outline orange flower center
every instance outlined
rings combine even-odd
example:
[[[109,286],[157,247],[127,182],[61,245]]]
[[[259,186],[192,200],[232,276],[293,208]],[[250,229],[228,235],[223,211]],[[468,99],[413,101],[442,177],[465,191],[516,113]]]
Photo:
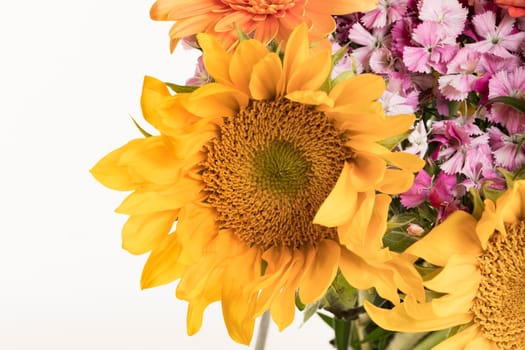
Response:
[[[281,99],[274,101],[254,101],[232,118],[226,118],[218,137],[206,146],[208,152],[202,175],[208,202],[217,212],[221,228],[229,229],[248,245],[266,249],[273,246],[301,247],[306,244],[314,244],[325,238],[336,239],[337,235],[335,229],[313,224],[313,218],[321,205],[335,185],[349,151],[345,148],[343,135],[322,112],[315,111],[314,107]]]
[[[486,338],[497,344],[498,348],[503,350],[520,349],[525,349],[525,222],[506,225],[506,233],[497,232],[493,234],[485,251],[479,258],[479,262],[482,279],[472,309],[475,316],[474,320],[480,327]]]
[[[260,15],[269,15],[280,16],[284,15],[285,11],[296,6],[297,0],[221,0],[224,4],[235,10],[240,11],[245,11],[253,14]]]

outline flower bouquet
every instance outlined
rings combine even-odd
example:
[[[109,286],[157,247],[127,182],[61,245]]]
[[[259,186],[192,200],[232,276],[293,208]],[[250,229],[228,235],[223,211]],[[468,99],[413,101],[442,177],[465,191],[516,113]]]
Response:
[[[202,52],[194,76],[183,86],[145,76],[141,100],[144,118],[158,133],[150,134],[137,124],[143,135],[103,157],[90,171],[105,187],[131,192],[116,211],[130,216],[122,230],[123,248],[134,254],[150,253],[141,278],[141,287],[149,288],[177,281],[176,297],[188,302],[187,329],[190,336],[199,330],[206,306],[219,300],[230,337],[237,342],[250,345],[257,317],[263,316],[262,327],[270,317],[282,331],[293,321],[297,309],[303,311],[305,321],[316,314],[334,329],[333,346],[338,349],[525,349],[525,179],[525,99],[525,24],[520,1],[350,0],[270,1],[208,0],[157,0],[151,8],[152,19],[174,21],[170,34],[172,51],[179,44]],[[264,348],[263,329],[255,348]]]

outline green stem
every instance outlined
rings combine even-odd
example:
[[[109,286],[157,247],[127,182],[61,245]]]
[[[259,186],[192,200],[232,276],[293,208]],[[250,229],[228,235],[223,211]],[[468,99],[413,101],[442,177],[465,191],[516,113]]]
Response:
[[[337,350],[347,350],[348,348],[350,332],[350,321],[334,317],[333,322],[334,322],[333,326],[335,333],[335,341]]]
[[[270,320],[270,312],[266,311],[261,317],[259,325],[259,328],[257,336],[255,348],[254,350],[264,350],[267,337]]]

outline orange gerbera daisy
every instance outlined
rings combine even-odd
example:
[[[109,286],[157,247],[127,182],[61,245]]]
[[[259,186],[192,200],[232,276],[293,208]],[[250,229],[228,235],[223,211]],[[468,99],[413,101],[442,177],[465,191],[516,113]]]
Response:
[[[151,19],[177,21],[170,30],[171,50],[175,48],[178,41],[183,37],[205,32],[211,34],[217,38],[225,48],[230,48],[238,39],[234,25],[238,26],[244,33],[252,34],[255,39],[267,44],[273,39],[284,41],[288,38],[292,30],[301,23],[306,23],[310,30],[310,40],[316,40],[320,39],[335,31],[335,22],[331,15],[341,15],[361,11],[373,10],[378,0],[249,0],[157,0],[150,10]]]
[[[418,303],[410,296],[402,303],[390,310],[380,309],[368,303],[364,306],[375,323],[384,328],[398,331],[417,332],[438,330],[460,325],[465,325],[461,331],[433,348],[435,350],[461,350],[465,349],[488,350],[511,350],[525,349],[525,180],[520,180],[495,202],[485,200],[485,209],[479,222],[471,215],[462,211],[455,212],[426,236],[408,249],[407,253],[420,257],[442,268],[438,274],[424,283],[427,288],[442,295],[424,303]]]
[[[256,40],[242,41],[231,55],[211,35],[201,34],[197,38],[203,50],[205,67],[216,82],[207,84],[190,93],[171,95],[165,83],[146,76],[142,98],[142,107],[146,119],[161,135],[134,140],[103,158],[91,171],[102,184],[114,189],[134,191],[116,211],[131,215],[123,230],[123,247],[133,253],[151,252],[142,275],[142,288],[153,287],[180,279],[176,296],[189,302],[187,324],[189,335],[200,329],[204,309],[212,302],[221,301],[226,325],[232,338],[241,343],[250,343],[255,318],[270,308],[273,319],[282,330],[293,321],[296,290],[304,304],[312,303],[324,296],[339,268],[351,284],[360,289],[375,287],[380,295],[394,302],[399,302],[398,289],[423,296],[421,281],[411,262],[382,246],[391,194],[406,191],[413,183],[413,173],[423,167],[423,161],[410,154],[392,152],[377,142],[406,132],[415,119],[413,115],[386,117],[378,100],[385,87],[383,79],[370,74],[351,77],[324,91],[331,68],[330,49],[309,50],[307,25],[300,25],[290,36],[283,59]],[[176,232],[170,232],[176,220]]]

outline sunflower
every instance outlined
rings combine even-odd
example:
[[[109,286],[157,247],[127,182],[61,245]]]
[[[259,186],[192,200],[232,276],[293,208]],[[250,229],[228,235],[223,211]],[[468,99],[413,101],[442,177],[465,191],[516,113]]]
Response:
[[[160,135],[133,140],[100,160],[92,170],[93,175],[104,185],[117,190],[133,190],[116,211],[131,216],[123,228],[123,247],[132,253],[140,254],[151,251],[143,271],[141,282],[143,289],[179,280],[176,296],[189,302],[187,320],[188,333],[193,334],[200,328],[204,309],[212,302],[221,301],[226,325],[232,338],[238,342],[249,344],[256,318],[268,309],[281,330],[293,321],[296,290],[303,304],[313,303],[323,296],[339,269],[351,284],[360,289],[376,288],[379,294],[395,303],[399,302],[398,289],[423,296],[421,280],[410,260],[382,246],[391,194],[407,190],[413,182],[413,173],[423,166],[423,161],[413,155],[391,151],[377,142],[406,132],[415,119],[413,115],[385,116],[378,98],[385,88],[383,79],[374,75],[362,75],[349,78],[324,91],[331,68],[330,50],[309,48],[307,26],[301,24],[290,36],[283,59],[256,40],[242,41],[232,54],[226,52],[215,38],[206,34],[199,34],[198,39],[204,53],[204,64],[215,82],[207,84],[190,93],[171,94],[166,84],[151,77],[145,78],[141,103],[145,119],[159,131]]]
[[[238,39],[234,26],[236,25],[245,33],[252,34],[255,39],[268,44],[273,38],[280,42],[288,38],[293,28],[302,23],[306,23],[310,29],[310,39],[315,40],[320,39],[335,31],[335,22],[331,15],[341,15],[355,12],[372,10],[377,5],[377,0],[262,0],[247,1],[243,0],[157,0],[151,8],[150,13],[152,19],[157,20],[177,21],[170,30],[171,50],[173,50],[181,38],[203,32],[214,35],[222,43],[225,48],[230,48]]]
[[[457,211],[423,238],[408,249],[407,253],[420,257],[441,268],[439,273],[424,283],[428,289],[438,293],[439,297],[423,303],[418,303],[410,296],[402,303],[390,310],[380,309],[368,303],[364,306],[375,323],[385,328],[398,331],[417,332],[437,330],[462,325],[462,330],[432,349],[437,350],[474,349],[478,350],[491,349],[509,350],[525,349],[525,180],[519,180],[495,202],[486,199],[484,211],[479,221],[465,211]]]

